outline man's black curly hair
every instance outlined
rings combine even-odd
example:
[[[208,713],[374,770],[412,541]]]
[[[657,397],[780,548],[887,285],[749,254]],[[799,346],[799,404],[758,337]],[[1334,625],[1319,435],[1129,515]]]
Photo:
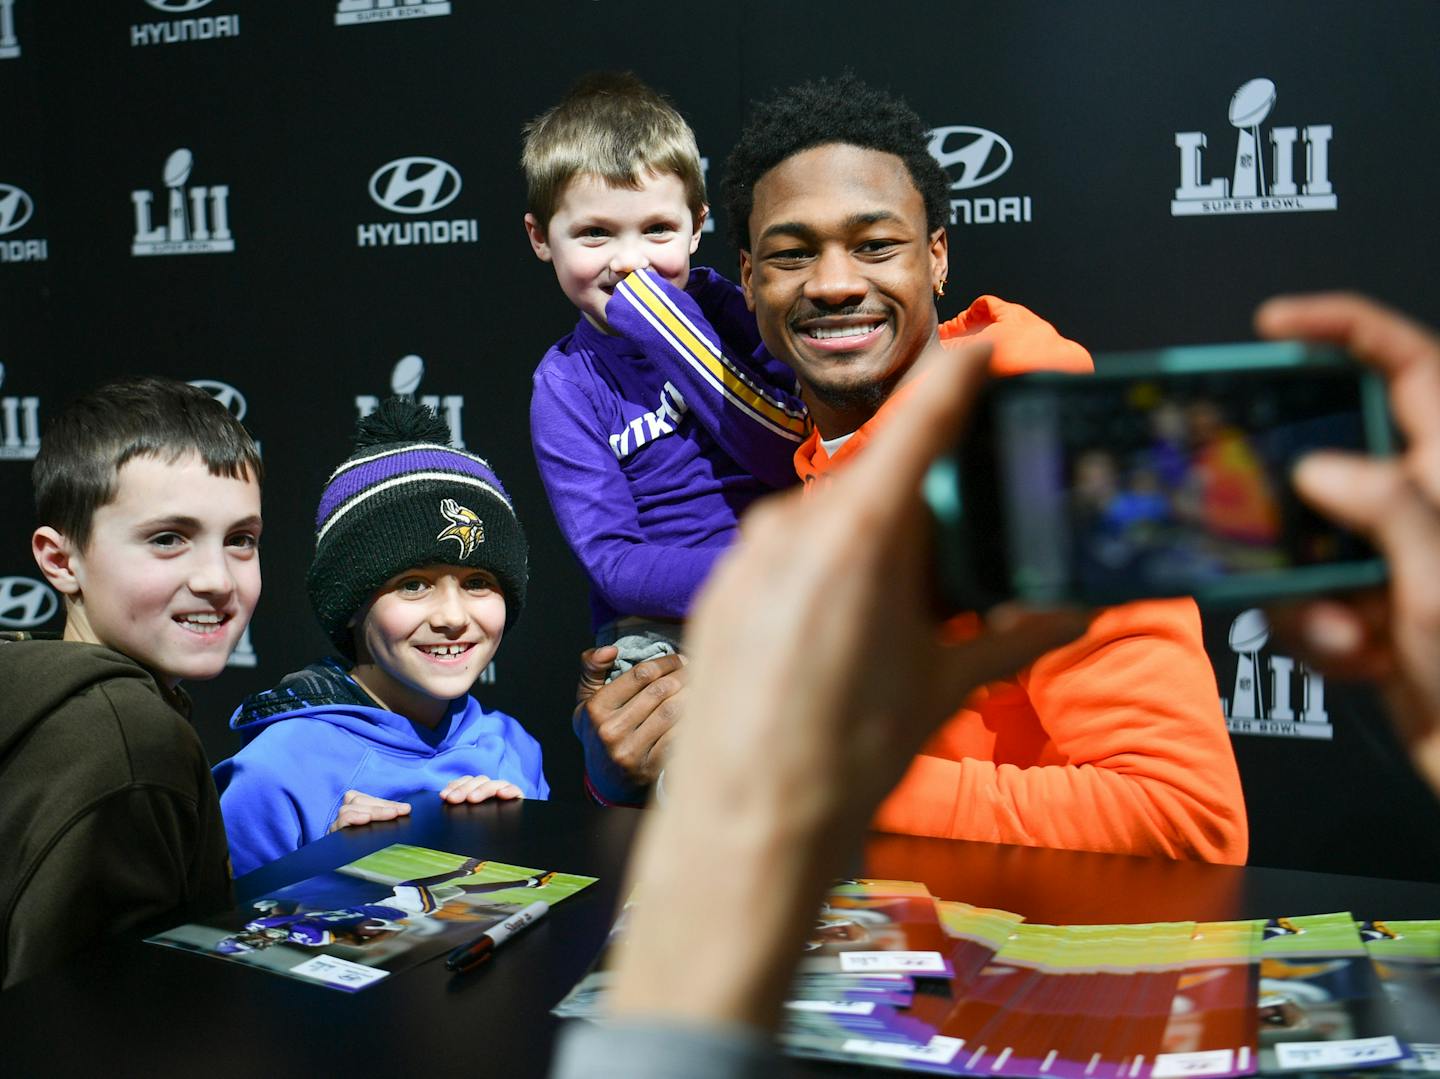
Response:
[[[837,77],[814,80],[780,91],[767,102],[759,103],[730,155],[722,191],[731,239],[738,249],[750,249],[749,220],[753,209],[755,185],[765,173],[793,155],[818,145],[847,144],[891,154],[901,158],[925,205],[930,232],[949,223],[948,178],[928,151],[928,131],[919,117],[904,100],[874,88],[847,72]]]

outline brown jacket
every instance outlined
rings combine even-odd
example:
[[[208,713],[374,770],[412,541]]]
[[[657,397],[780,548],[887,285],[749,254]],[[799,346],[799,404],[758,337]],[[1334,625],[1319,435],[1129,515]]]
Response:
[[[0,911],[0,987],[7,988],[106,935],[125,930],[171,911],[220,909],[232,903],[226,841],[214,785],[198,738],[184,715],[185,699],[166,693],[149,672],[123,654],[98,646],[0,633]]]

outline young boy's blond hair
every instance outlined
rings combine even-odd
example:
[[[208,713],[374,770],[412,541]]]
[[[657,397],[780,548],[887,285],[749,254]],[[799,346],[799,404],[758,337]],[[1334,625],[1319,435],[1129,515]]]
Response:
[[[594,175],[612,186],[638,189],[647,173],[676,175],[684,185],[688,206],[695,221],[701,220],[707,201],[704,177],[694,132],[665,97],[629,73],[601,73],[584,77],[561,101],[525,126],[521,163],[527,179],[528,211],[533,214],[541,232],[545,232],[569,183],[577,176]]]

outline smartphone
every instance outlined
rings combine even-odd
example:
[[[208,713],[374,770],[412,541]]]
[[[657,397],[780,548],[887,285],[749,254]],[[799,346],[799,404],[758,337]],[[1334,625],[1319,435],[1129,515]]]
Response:
[[[984,610],[1002,600],[1103,605],[1139,598],[1189,595],[1208,606],[1235,606],[1381,583],[1386,569],[1373,547],[1304,506],[1288,481],[1294,462],[1312,449],[1333,448],[1376,454],[1393,453],[1395,440],[1382,380],[1340,350],[1294,342],[1266,342],[1096,355],[1093,375],[1037,373],[995,380],[986,387],[961,447],[932,466],[924,487],[939,533],[937,564],[944,597],[955,609]]]

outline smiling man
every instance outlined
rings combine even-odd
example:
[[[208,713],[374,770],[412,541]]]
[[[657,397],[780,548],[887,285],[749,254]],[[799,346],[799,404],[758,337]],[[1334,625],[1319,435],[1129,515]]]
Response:
[[[733,238],[740,250],[742,285],[768,351],[794,369],[815,428],[796,454],[797,471],[809,485],[858,454],[904,392],[915,362],[927,348],[956,339],[989,341],[994,374],[1037,369],[1090,370],[1089,353],[1022,306],[984,295],[958,317],[940,326],[935,305],[948,275],[948,181],[927,150],[927,131],[909,106],[848,76],[798,86],[759,107],[731,155],[725,196]],[[1240,781],[1193,601],[1173,600],[1129,604],[1099,612],[1085,637],[1036,661],[1012,680],[989,685],[939,729],[879,811],[876,827],[915,834],[1243,863],[1249,842]],[[951,627],[959,635],[978,633],[979,619],[965,615]]]

